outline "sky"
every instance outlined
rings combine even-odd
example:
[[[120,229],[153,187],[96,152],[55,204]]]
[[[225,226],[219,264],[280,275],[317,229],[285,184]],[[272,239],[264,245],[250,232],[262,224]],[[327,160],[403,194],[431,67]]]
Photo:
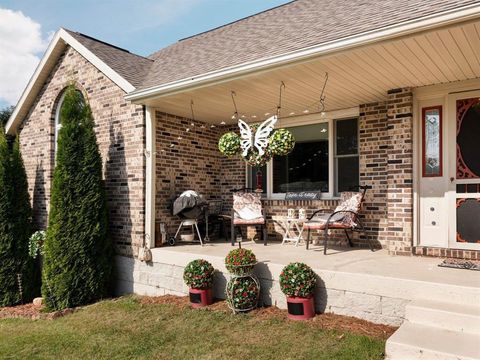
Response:
[[[15,105],[33,73],[55,32],[61,27],[80,32],[126,49],[137,54],[146,56],[176,41],[288,2],[290,0],[139,0],[133,1],[117,0],[0,0],[0,108],[10,105]]]

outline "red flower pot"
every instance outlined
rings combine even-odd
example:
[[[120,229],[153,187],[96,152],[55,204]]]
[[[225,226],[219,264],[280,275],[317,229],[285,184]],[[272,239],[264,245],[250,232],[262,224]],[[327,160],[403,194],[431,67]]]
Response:
[[[313,318],[315,314],[314,300],[312,295],[306,298],[298,297],[287,297],[288,314],[288,318],[292,320],[307,320]]]
[[[198,308],[210,305],[213,303],[212,291],[211,287],[210,289],[196,289],[190,288],[189,290],[190,302],[192,307],[194,308]]]

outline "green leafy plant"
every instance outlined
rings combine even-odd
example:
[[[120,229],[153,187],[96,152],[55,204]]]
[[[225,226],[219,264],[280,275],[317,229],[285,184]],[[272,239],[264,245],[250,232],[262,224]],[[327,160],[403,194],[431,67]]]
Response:
[[[249,310],[255,308],[257,305],[259,297],[259,286],[252,277],[236,277],[227,282],[227,300],[231,308],[238,310]]]
[[[220,152],[225,156],[230,157],[234,156],[238,154],[240,150],[240,138],[236,133],[232,132],[227,132],[219,139],[218,146]]]
[[[213,281],[214,269],[212,265],[207,261],[202,259],[198,259],[192,261],[188,263],[184,270],[183,278],[187,286],[194,289],[208,289],[212,287]]]
[[[233,274],[238,275],[243,275],[251,273],[257,261],[255,254],[249,249],[239,248],[240,249],[235,249],[229,252],[225,259],[225,264],[228,271]]]
[[[269,149],[272,154],[279,156],[284,156],[289,154],[293,149],[295,145],[295,139],[293,135],[289,130],[285,129],[277,129],[269,139]]]
[[[111,295],[113,262],[112,245],[108,237],[108,230],[106,201],[102,178],[102,162],[94,130],[94,123],[90,108],[79,91],[72,85],[67,88],[60,114],[62,126],[59,132],[48,225],[44,247],[44,255],[42,293],[48,308],[56,310],[88,304]]]
[[[39,255],[44,255],[43,248],[44,243],[45,239],[45,231],[38,231],[33,234],[32,235],[29,240],[29,256],[34,259]]]
[[[295,297],[308,297],[313,294],[315,287],[317,277],[315,273],[308,265],[298,262],[291,263],[284,267],[279,277],[281,290],[286,296]]]
[[[34,263],[28,255],[28,244],[31,233],[31,210],[26,173],[21,155],[18,136],[10,151],[3,127],[0,124],[0,306],[9,306],[30,301],[37,293],[38,282],[36,281]]]

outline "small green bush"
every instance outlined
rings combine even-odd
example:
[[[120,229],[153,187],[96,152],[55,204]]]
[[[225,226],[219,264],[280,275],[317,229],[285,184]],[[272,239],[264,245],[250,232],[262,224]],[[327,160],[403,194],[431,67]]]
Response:
[[[202,259],[198,259],[192,261],[188,263],[184,270],[183,278],[187,286],[194,289],[208,289],[212,287],[213,283],[214,267],[207,261]]]
[[[316,282],[316,274],[309,266],[303,263],[295,262],[297,263],[291,263],[284,267],[279,277],[281,290],[286,296],[295,297],[308,297],[313,294]]]

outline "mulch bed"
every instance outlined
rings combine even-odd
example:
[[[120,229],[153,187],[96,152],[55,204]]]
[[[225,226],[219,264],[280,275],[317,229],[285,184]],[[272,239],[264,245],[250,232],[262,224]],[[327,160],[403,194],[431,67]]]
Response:
[[[75,309],[66,309],[58,311],[50,312],[46,312],[43,307],[34,306],[32,303],[27,304],[9,307],[4,307],[0,308],[0,319],[15,318],[29,319],[33,320],[44,319],[51,320],[73,313]]]
[[[368,321],[352,317],[333,314],[331,313],[324,313],[307,322],[313,326],[327,330],[335,330],[341,332],[350,332],[359,335],[363,335],[385,340],[391,336],[398,328],[393,326],[372,323]],[[182,297],[170,295],[156,297],[139,297],[142,304],[167,304],[174,305],[180,308],[190,308],[189,296]],[[260,307],[248,313],[259,319],[278,318],[287,320],[287,311],[273,306],[267,307]],[[198,310],[232,312],[224,300],[217,300],[211,305],[207,307]],[[341,334],[340,338],[345,335]]]

